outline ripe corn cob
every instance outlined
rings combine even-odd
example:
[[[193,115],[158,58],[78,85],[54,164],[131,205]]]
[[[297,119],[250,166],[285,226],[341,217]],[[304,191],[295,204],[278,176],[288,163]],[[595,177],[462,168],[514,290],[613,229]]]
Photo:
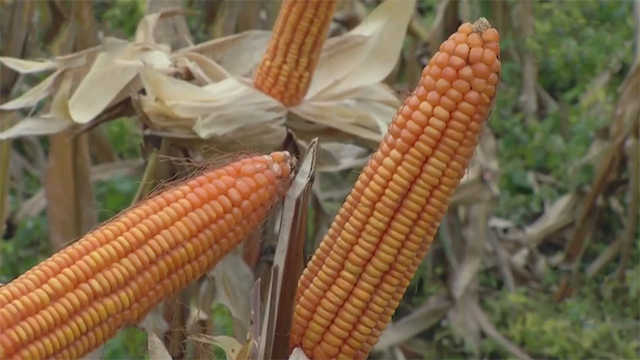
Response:
[[[278,100],[286,106],[291,107],[299,104],[306,94],[328,32],[336,6],[338,0],[283,0],[268,47],[255,76],[255,87],[265,93]]]
[[[169,188],[137,205],[41,263],[0,289],[0,359],[75,359],[83,356],[113,337],[122,326],[136,323],[165,298],[177,292],[212,268],[218,261],[237,246],[264,218],[289,185],[294,159],[286,152],[275,152],[269,155],[250,157],[204,173],[192,179]]]
[[[291,334],[291,348],[300,347],[311,359],[365,359],[395,312],[417,268],[427,251],[447,210],[455,190],[467,168],[477,145],[480,130],[488,117],[495,95],[501,69],[499,35],[484,18],[472,24],[465,23],[443,43],[423,71],[421,82],[399,110],[378,149],[360,175],[326,235],[299,280]]]

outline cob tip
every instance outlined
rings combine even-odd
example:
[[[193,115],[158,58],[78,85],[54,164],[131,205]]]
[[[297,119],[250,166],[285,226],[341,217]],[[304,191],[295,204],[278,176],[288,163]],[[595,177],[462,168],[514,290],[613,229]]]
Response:
[[[481,17],[471,25],[473,33],[477,33],[481,34],[483,33],[492,27],[488,20],[483,17]]]

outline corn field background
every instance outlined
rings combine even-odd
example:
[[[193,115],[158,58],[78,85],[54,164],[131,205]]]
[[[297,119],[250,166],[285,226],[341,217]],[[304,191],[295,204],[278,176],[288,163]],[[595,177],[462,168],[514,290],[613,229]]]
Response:
[[[502,76],[495,109],[482,135],[478,151],[429,252],[371,358],[379,359],[503,359],[631,359],[640,357],[640,194],[640,46],[640,0],[604,1],[418,0],[406,30],[373,41],[402,44],[393,69],[369,74],[388,86],[392,95],[403,101],[440,43],[463,23],[484,16],[501,32]],[[234,105],[231,110],[242,113],[245,128],[233,124],[223,103],[191,106],[200,94],[175,81],[218,81],[230,75],[249,78],[264,52],[280,6],[279,0],[177,0],[51,1],[2,0],[0,8],[0,283],[6,283],[151,192],[157,185],[186,175],[200,163],[249,152],[287,149],[300,156],[318,144],[317,164],[306,210],[305,256],[312,254],[381,136],[374,126],[336,121],[326,109],[309,107],[281,114],[285,122],[260,119],[258,101]],[[211,273],[165,303],[138,326],[125,329],[91,357],[103,359],[165,359],[242,358],[239,347],[250,330],[252,300],[265,294],[272,267],[277,260],[274,228],[280,217],[269,218],[262,232],[247,239],[242,250],[224,259]],[[329,35],[337,38],[358,26],[383,0],[340,0]],[[396,107],[393,99],[372,97],[356,100],[376,118],[385,106]],[[94,47],[102,45],[112,57],[95,62],[93,75],[76,60],[95,61]],[[144,61],[167,71],[171,77],[150,71],[139,74],[130,63]],[[164,100],[164,107],[150,108],[144,97],[151,93]],[[261,280],[263,294],[250,294],[255,280]],[[188,118],[211,115],[213,120],[193,123]],[[334,59],[334,70],[346,66],[347,58]],[[297,282],[283,274],[282,282]]]

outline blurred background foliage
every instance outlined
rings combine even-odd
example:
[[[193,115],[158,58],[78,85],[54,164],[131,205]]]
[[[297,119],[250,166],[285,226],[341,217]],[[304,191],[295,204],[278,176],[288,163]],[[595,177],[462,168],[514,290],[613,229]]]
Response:
[[[523,228],[540,217],[548,206],[567,193],[587,193],[594,180],[594,162],[587,157],[611,125],[619,88],[635,60],[637,31],[633,1],[580,1],[533,1],[532,6],[533,33],[521,42],[515,32],[502,30],[503,72],[496,108],[489,124],[497,139],[500,174],[498,181],[500,194],[495,216]],[[558,303],[553,295],[567,266],[550,266],[539,283],[508,291],[498,271],[481,271],[478,293],[485,311],[499,332],[533,358],[556,359],[631,359],[640,357],[640,278],[638,232],[636,228],[625,281],[620,285],[611,276],[618,266],[615,260],[608,263],[596,275],[584,277],[572,297]],[[52,253],[46,214],[40,213],[17,223],[9,222],[0,246],[2,257],[0,283],[9,282]],[[513,357],[490,337],[482,339],[479,349],[468,348],[445,319],[418,336],[405,350],[428,359],[504,358]],[[145,11],[145,1],[93,1],[95,20],[102,35],[131,38]],[[98,221],[103,222],[130,205],[138,189],[141,172],[125,176],[119,175],[93,182]],[[435,261],[443,252],[435,248],[407,292],[408,301],[398,312],[397,317],[408,313],[430,296],[441,290],[450,270],[445,261]],[[626,225],[622,215],[634,199],[620,197],[622,211],[608,210],[599,218],[594,237],[585,248],[581,258],[582,264],[590,264],[612,245]],[[103,125],[114,155],[121,160],[141,158],[141,133],[133,118],[122,118]],[[148,359],[145,333],[136,329],[126,329],[106,345],[104,359]],[[541,89],[537,121],[530,121],[523,110],[523,70],[516,54],[527,54],[537,66],[537,82]],[[195,43],[211,39],[211,23],[207,23],[207,1],[182,1],[182,7],[198,10],[197,14],[186,18]],[[10,188],[10,208],[14,211],[23,205],[21,198],[33,196],[42,189],[41,171],[27,171],[19,188]],[[421,0],[416,18],[426,28],[433,20],[438,0]],[[216,308],[213,319],[217,333],[232,333],[228,312]],[[551,258],[562,256],[564,245],[550,241],[541,244],[537,250]],[[481,0],[477,15],[491,17],[495,6]],[[25,157],[28,150],[18,141],[13,147]],[[412,87],[399,77],[395,86],[400,89]],[[352,171],[346,171],[348,180],[356,179]],[[41,142],[43,151],[49,148],[44,138]],[[520,15],[512,15],[511,20],[518,23]],[[520,2],[508,1],[514,9]],[[337,210],[338,201],[328,208]],[[407,49],[405,57],[414,55]]]

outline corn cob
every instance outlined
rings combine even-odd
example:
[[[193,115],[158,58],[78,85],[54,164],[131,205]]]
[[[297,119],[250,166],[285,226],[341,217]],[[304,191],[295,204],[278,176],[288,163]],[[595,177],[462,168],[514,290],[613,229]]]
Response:
[[[480,132],[493,104],[501,70],[499,35],[484,18],[472,24],[465,23],[443,43],[423,71],[421,81],[397,113],[379,147],[363,170],[299,281],[291,333],[291,349],[299,347],[312,359],[365,359],[388,324],[435,235],[456,188],[463,176],[474,153]]]
[[[209,270],[223,257],[237,246],[265,217],[270,209],[283,194],[289,184],[294,160],[287,152],[275,152],[269,155],[249,157],[203,173],[196,177],[171,187],[144,201],[88,234],[74,244],[59,252],[0,289],[0,359],[75,359],[83,356],[113,337],[123,326],[136,323],[165,298],[179,291]]]
[[[336,6],[338,0],[283,0],[267,50],[256,72],[254,87],[280,101],[284,106],[291,107],[297,105],[302,101],[308,89],[331,23]]]

